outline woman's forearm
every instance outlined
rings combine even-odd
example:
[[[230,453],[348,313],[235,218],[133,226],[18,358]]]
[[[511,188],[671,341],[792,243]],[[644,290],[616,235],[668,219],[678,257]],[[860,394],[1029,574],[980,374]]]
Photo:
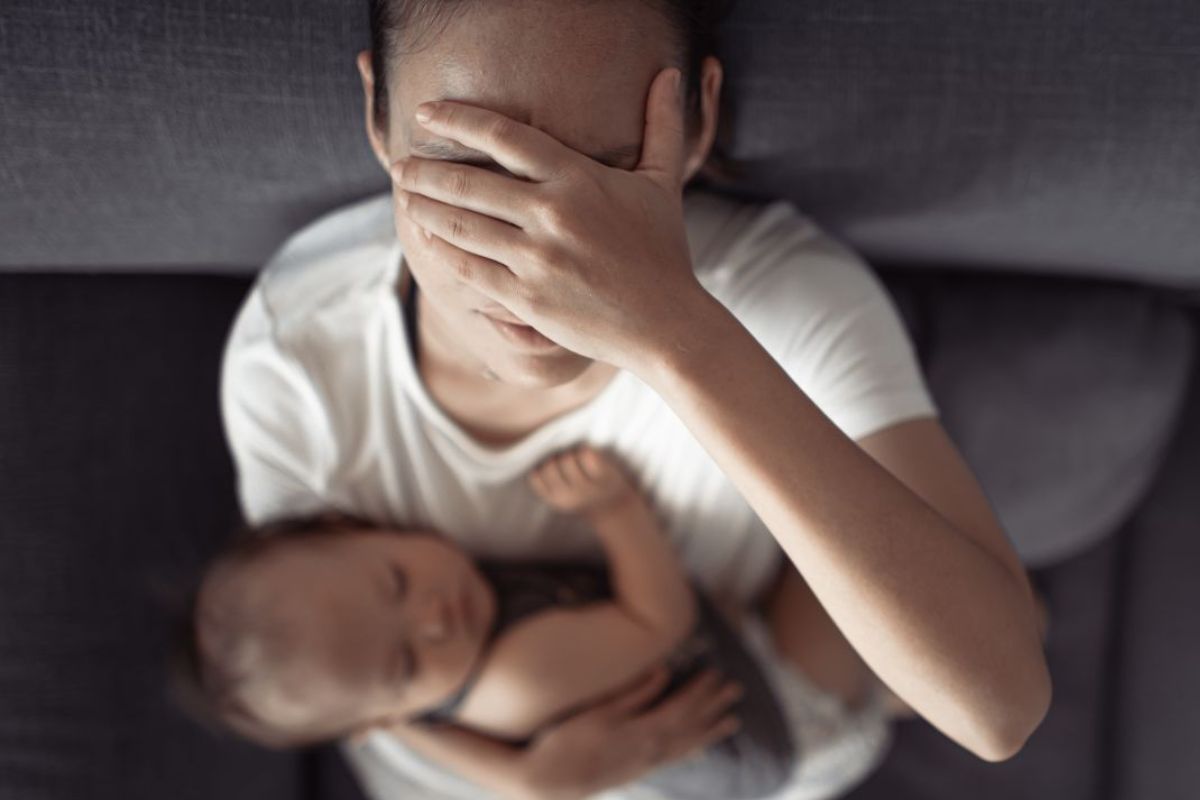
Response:
[[[650,507],[636,491],[630,491],[615,502],[587,512],[587,518],[603,544],[609,563],[614,600],[636,620],[672,642],[680,640],[690,632],[695,623],[696,613],[695,599],[684,568]]]
[[[672,344],[656,349],[638,372],[660,394],[729,477],[771,531],[844,635],[880,678],[944,733],[985,759],[999,760],[1016,751],[1044,714],[1050,691],[1040,642],[1031,622],[1028,588],[1000,560],[954,526],[847,438],[819,409],[728,310],[707,294],[690,305],[692,318],[680,321]]]

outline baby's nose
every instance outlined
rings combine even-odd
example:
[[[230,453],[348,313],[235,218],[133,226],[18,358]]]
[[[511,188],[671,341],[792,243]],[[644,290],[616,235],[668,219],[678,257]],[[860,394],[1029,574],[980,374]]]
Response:
[[[430,595],[423,603],[418,623],[420,632],[423,638],[432,642],[440,642],[450,637],[452,630],[448,606],[444,599],[436,595]]]

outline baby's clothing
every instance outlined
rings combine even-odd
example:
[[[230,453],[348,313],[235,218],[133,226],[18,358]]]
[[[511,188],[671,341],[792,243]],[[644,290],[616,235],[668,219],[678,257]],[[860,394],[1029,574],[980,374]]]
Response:
[[[781,709],[760,667],[738,636],[700,592],[696,591],[699,615],[692,632],[667,659],[672,675],[659,700],[705,669],[714,667],[724,676],[741,684],[745,693],[731,709],[743,722],[738,732],[689,759],[660,769],[644,778],[642,782],[677,800],[728,800],[765,797],[785,783],[799,754]],[[507,631],[525,620],[551,608],[577,607],[613,599],[608,570],[592,564],[479,562],[478,566],[495,591],[498,610],[485,647],[489,647]],[[455,713],[469,694],[479,672],[475,672],[451,698],[421,718],[425,723],[453,722]],[[524,746],[528,740],[511,743]]]

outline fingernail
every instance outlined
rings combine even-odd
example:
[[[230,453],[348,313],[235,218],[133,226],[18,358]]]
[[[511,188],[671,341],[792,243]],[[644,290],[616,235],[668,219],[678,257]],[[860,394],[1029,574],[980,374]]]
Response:
[[[403,190],[397,190],[397,199],[400,204],[403,208],[407,209],[409,205],[409,193]]]
[[[431,104],[422,104],[417,109],[415,115],[417,120],[422,123],[427,122],[431,119],[432,115],[433,107]]]

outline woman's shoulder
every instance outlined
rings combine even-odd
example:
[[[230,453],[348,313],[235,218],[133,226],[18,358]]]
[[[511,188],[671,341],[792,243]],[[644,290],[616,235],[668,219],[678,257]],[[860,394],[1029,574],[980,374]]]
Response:
[[[391,192],[371,196],[330,210],[300,228],[280,245],[261,270],[256,286],[263,302],[278,324],[307,317],[318,310],[327,310],[346,300],[378,288],[391,278],[400,257],[399,244],[395,234]]]
[[[715,193],[711,190],[695,189],[685,193],[685,222],[696,275],[705,288],[734,311],[766,301],[785,302],[798,312],[807,302],[816,307],[853,302],[877,291],[877,278],[862,258],[785,199],[762,201]]]

